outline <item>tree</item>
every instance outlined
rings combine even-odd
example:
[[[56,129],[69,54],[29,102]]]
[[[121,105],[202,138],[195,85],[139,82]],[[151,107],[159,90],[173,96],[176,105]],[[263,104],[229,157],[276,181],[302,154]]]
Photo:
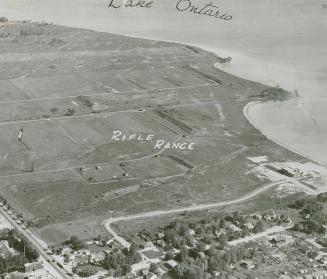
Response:
[[[189,256],[189,252],[187,248],[188,247],[183,246],[180,250],[180,254],[179,252],[177,259],[179,262],[183,262],[186,258],[187,257]]]
[[[150,266],[149,271],[153,273],[156,273],[158,268],[158,267],[155,263],[151,263]]]
[[[231,254],[229,252],[225,252],[223,258],[224,270],[228,269],[228,268],[231,264]]]
[[[198,245],[198,249],[200,252],[204,252],[206,249],[206,244],[205,243],[201,241]]]
[[[97,273],[97,269],[93,266],[91,265],[87,265],[85,266],[80,266],[74,269],[73,272],[78,274],[81,277],[89,277]]]
[[[8,22],[8,19],[5,17],[0,17],[0,22]]]
[[[240,247],[237,251],[237,260],[239,261],[243,260],[243,259],[245,256],[246,252],[244,248]]]
[[[80,250],[84,248],[85,248],[85,246],[84,242],[79,239],[78,237],[73,235],[74,236],[71,236],[70,240],[66,241],[66,244],[70,244],[72,249],[76,251]]]
[[[127,264],[126,264],[122,266],[123,274],[125,275],[131,272],[132,270],[132,269],[131,265]]]
[[[253,231],[255,233],[257,233],[263,231],[263,225],[264,225],[262,220],[258,220],[255,225]]]
[[[240,215],[239,211],[235,211],[232,213],[234,221],[241,221],[243,218],[241,214]]]
[[[294,208],[299,209],[303,208],[305,204],[305,200],[303,199],[298,199],[295,201]]]
[[[227,244],[227,237],[225,233],[223,232],[219,235],[218,240],[218,241],[222,248],[224,248]]]
[[[220,228],[225,228],[226,224],[224,223],[226,223],[224,219],[225,218],[221,218],[219,224]]]
[[[58,108],[54,107],[55,108],[51,108],[50,110],[53,115],[55,115],[58,110]]]

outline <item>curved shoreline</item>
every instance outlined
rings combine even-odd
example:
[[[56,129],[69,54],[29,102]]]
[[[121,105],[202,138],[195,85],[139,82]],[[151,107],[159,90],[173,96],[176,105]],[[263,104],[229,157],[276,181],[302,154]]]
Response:
[[[325,167],[323,163],[319,162],[300,152],[282,143],[276,139],[266,134],[262,129],[255,125],[255,121],[252,119],[251,118],[249,114],[249,109],[252,107],[250,106],[261,105],[265,103],[261,101],[254,101],[246,104],[243,109],[243,113],[244,117],[248,120],[251,125],[269,140],[286,149],[304,158],[321,166]]]
[[[167,40],[157,39],[152,37],[144,36],[141,37],[126,33],[115,33],[109,32],[99,31],[95,29],[86,29],[88,30],[103,33],[117,35],[129,38],[149,40],[159,42],[175,44],[184,46],[188,47],[196,48],[202,51],[210,54],[220,59],[222,58],[217,51],[226,52],[225,57],[229,51],[229,53],[236,53],[235,51],[230,51],[217,48],[215,50],[209,47],[201,45],[191,44],[184,42],[180,42],[172,40]],[[247,104],[243,109],[243,115],[249,122],[252,126],[268,139],[278,145],[308,160],[316,163],[320,165],[325,166],[323,164],[296,150],[282,143],[276,139],[271,137],[264,133],[264,131],[255,125],[255,120],[251,119],[248,113],[250,106],[258,104],[263,104],[263,101],[254,101]],[[228,71],[219,68],[220,62],[215,61],[212,65],[214,68],[227,74],[235,76],[235,77],[262,84],[269,86],[264,82],[257,80],[248,79],[247,77],[243,77],[233,73],[233,71]],[[73,28],[80,28],[82,27],[71,26],[67,26]],[[66,25],[57,24],[60,26],[66,27]],[[239,53],[238,54],[243,55]]]
[[[237,54],[242,55],[242,53],[216,48],[212,48],[197,44],[177,41],[165,39],[157,39],[153,37],[147,36],[142,36],[142,37],[127,33],[122,33],[120,32],[116,33],[101,31],[94,29],[89,29],[82,27],[78,27],[73,25],[67,27],[75,28],[80,28],[102,33],[117,35],[129,38],[149,40],[159,42],[168,43],[191,47],[202,51],[210,54],[214,56],[218,59],[220,59],[223,57],[217,52],[223,52],[224,54],[223,56],[228,56],[228,52],[230,54]],[[265,132],[256,125],[254,120],[249,117],[248,111],[251,105],[262,104],[264,103],[261,101],[255,101],[247,104],[243,109],[243,113],[244,117],[248,120],[251,125],[269,140],[286,149],[308,160],[316,163],[320,165],[324,166],[324,164],[315,160],[304,154],[300,152],[272,137],[267,135]],[[263,81],[252,79],[238,75],[237,73],[233,73],[233,71],[226,71],[225,69],[221,69],[218,65],[223,65],[219,62],[215,61],[212,65],[215,69],[236,77],[239,78],[269,86],[272,86]],[[66,27],[68,26],[59,24],[57,25],[60,26]],[[229,55],[230,56],[233,58],[233,55]],[[255,59],[252,60],[255,61]]]

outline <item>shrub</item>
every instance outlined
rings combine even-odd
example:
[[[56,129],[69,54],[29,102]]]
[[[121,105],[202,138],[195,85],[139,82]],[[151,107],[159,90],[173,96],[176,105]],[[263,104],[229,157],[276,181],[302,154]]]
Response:
[[[90,265],[86,265],[84,266],[80,266],[74,269],[74,272],[80,276],[81,277],[89,277],[97,273],[97,269],[94,266]]]

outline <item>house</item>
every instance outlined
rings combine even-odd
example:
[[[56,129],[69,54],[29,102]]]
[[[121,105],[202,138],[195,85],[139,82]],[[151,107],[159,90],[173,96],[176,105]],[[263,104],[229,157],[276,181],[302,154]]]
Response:
[[[86,264],[89,262],[88,256],[81,254],[77,254],[79,255],[75,255],[73,259],[74,263],[76,266]]]
[[[139,247],[143,249],[144,247],[145,249],[146,243],[143,239],[142,239],[138,237],[135,237],[130,240]]]
[[[315,260],[319,257],[319,253],[316,251],[308,251],[307,255],[310,259]]]
[[[150,272],[144,277],[147,279],[156,279],[159,277],[157,275],[151,272]]]
[[[166,262],[167,267],[171,269],[173,269],[179,264],[174,260],[170,260]]]
[[[8,241],[6,240],[1,240],[0,243],[0,257],[1,255],[4,259],[5,258],[9,256],[13,256],[15,253],[14,249],[10,247]]]
[[[6,279],[24,279],[26,278],[26,274],[25,273],[17,272],[18,271],[10,273],[3,277]]]
[[[98,263],[104,261],[105,257],[105,253],[104,252],[101,252],[93,254],[90,256],[90,262],[94,263]]]
[[[319,260],[320,263],[324,265],[326,265],[327,263],[327,255],[322,255],[320,259]]]
[[[133,274],[128,274],[130,275],[127,275],[126,279],[142,279],[144,278]],[[105,278],[107,279],[111,279],[111,278],[110,276],[109,278]],[[114,277],[112,277],[112,279],[114,279]]]
[[[264,214],[263,219],[267,221],[275,221],[277,219],[277,215],[274,210],[270,210]]]
[[[26,271],[27,273],[35,271],[43,268],[44,267],[43,262],[39,261],[38,262],[28,263],[24,264],[25,269],[25,273]]]
[[[192,238],[190,239],[189,239],[188,243],[189,241],[189,243],[192,247],[196,247],[198,245],[198,241],[196,239]]]
[[[157,232],[157,236],[159,239],[163,239],[165,237],[165,233],[163,231],[159,231]]]
[[[201,259],[205,259],[206,256],[205,256],[204,252],[199,252],[198,255],[199,255]]]
[[[246,222],[243,226],[245,228],[250,229],[248,230],[253,230],[254,229],[254,225],[250,222]]]
[[[188,231],[189,235],[194,236],[195,235],[195,231],[193,229],[189,229]]]
[[[247,260],[243,260],[240,262],[240,266],[241,266],[249,270],[254,269],[255,267],[255,263],[254,265],[253,261]]]
[[[144,248],[152,248],[156,246],[152,243],[154,242],[149,241],[145,243]]]
[[[269,241],[273,244],[279,246],[277,245],[281,245],[285,243],[286,243],[286,237],[282,235],[278,235],[276,236],[275,236]]]
[[[228,227],[229,230],[233,232],[238,232],[242,231],[240,228],[233,224],[230,224]]]
[[[63,256],[68,255],[73,252],[72,251],[72,250],[69,246],[65,245],[67,246],[63,246],[61,251],[61,255]]]
[[[159,247],[160,247],[164,248],[166,245],[165,241],[161,239],[160,239],[156,241],[156,245]]]
[[[317,271],[312,274],[312,275],[314,279],[321,279],[325,278],[324,274],[322,273],[324,272],[318,271]]]
[[[148,269],[147,269],[143,269],[141,270],[141,274],[145,279],[147,275],[148,275],[149,271]]]
[[[219,271],[215,271],[214,274],[215,278],[216,277],[220,276],[221,273]]]
[[[255,214],[251,214],[250,216],[255,219],[260,220],[262,219],[262,215],[261,215],[258,213],[253,213]]]

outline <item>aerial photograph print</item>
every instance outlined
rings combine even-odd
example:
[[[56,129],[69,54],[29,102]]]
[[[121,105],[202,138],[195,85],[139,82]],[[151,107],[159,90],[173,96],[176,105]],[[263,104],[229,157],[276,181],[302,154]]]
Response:
[[[327,279],[327,0],[0,0],[0,279],[282,279]]]

